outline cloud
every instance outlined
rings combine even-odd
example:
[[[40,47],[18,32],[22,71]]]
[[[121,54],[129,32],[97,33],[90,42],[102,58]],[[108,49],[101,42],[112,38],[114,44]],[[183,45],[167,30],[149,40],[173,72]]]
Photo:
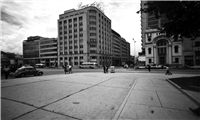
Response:
[[[0,42],[1,46],[1,49],[7,52],[14,52],[22,54],[22,42],[27,39],[27,37],[31,36],[35,36],[37,35],[45,37],[57,37],[57,20],[59,19],[59,15],[63,13],[66,10],[74,8],[77,9],[78,3],[82,2],[83,5],[88,4],[95,2],[100,3],[102,8],[106,16],[110,18],[112,22],[112,28],[128,41],[132,44],[132,37],[140,41],[141,40],[140,23],[140,16],[135,12],[140,9],[138,8],[139,4],[139,0],[137,2],[130,0],[88,0],[84,1],[76,0],[71,1],[63,0],[3,0],[2,4],[1,13],[1,22],[0,22],[2,29],[1,33],[2,39]],[[137,42],[138,45],[141,46],[141,43]]]

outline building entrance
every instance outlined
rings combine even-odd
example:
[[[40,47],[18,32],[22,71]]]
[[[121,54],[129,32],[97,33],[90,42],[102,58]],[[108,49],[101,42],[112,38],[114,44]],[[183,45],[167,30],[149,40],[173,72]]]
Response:
[[[167,40],[162,39],[162,40],[157,41],[157,48],[158,54],[157,52],[159,60],[158,61],[159,64],[164,65],[166,64],[167,48],[167,42],[168,44]]]

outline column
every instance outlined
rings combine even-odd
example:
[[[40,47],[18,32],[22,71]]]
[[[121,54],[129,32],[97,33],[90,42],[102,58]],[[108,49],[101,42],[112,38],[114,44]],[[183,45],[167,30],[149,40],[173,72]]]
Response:
[[[168,64],[172,64],[172,45],[170,43],[168,48],[169,50],[168,51],[169,53],[167,57],[170,58],[168,60]]]
[[[157,64],[157,50],[156,45],[153,45],[153,52],[154,64]]]

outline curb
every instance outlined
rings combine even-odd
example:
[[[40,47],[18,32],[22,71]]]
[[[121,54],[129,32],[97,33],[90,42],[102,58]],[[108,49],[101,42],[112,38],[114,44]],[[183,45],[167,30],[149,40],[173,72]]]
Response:
[[[170,80],[168,79],[166,79],[167,81],[179,90],[184,94],[195,103],[199,106],[200,106],[200,101],[199,101],[196,99],[194,97],[183,90],[181,89],[182,88]]]

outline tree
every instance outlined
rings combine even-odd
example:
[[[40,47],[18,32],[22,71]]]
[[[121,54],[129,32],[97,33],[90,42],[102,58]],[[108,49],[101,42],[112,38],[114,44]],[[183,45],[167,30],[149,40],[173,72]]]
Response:
[[[172,37],[176,40],[180,37],[180,38],[184,37],[192,39],[194,39],[198,37],[200,37],[200,1],[149,1],[144,5],[146,6],[145,8],[141,8],[137,13],[143,13],[154,14],[156,18],[160,18],[163,14],[166,18],[166,22],[160,27],[162,28],[158,28],[160,31],[160,33],[166,33],[167,36]]]

